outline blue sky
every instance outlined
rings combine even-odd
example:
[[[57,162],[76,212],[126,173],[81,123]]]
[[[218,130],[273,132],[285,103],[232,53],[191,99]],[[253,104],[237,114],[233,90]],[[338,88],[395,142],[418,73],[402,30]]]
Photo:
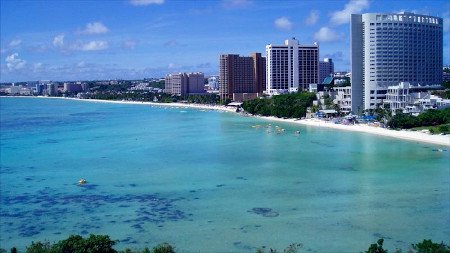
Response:
[[[58,80],[136,79],[148,77],[162,77],[167,73],[183,71],[201,71],[209,75],[218,74],[218,60],[221,53],[248,55],[252,52],[265,53],[265,44],[282,44],[285,39],[295,37],[303,44],[320,43],[320,58],[331,57],[334,61],[336,70],[349,70],[349,18],[351,13],[386,12],[407,11],[444,18],[444,65],[450,65],[450,3],[446,0],[334,0],[280,1],[272,0],[85,0],[28,0],[0,0],[1,42],[0,62],[2,82],[37,80]]]

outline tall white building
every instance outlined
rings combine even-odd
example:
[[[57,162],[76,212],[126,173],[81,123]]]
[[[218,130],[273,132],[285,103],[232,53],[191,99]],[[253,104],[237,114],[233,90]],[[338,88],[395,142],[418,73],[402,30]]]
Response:
[[[286,40],[285,41],[284,45],[274,45],[270,44],[266,46],[266,93],[270,95],[280,94],[290,92],[296,92],[300,90],[307,90],[310,84],[317,84],[319,81],[319,46],[315,43],[312,45],[300,45],[298,41],[294,38]]]
[[[377,13],[359,14],[351,14],[351,57],[352,75],[351,79],[352,89],[352,110],[355,114],[366,109],[373,109],[382,104],[386,96],[388,86],[397,84],[401,82],[408,82],[413,85],[430,85],[442,83],[443,48],[443,22],[442,18],[404,12],[400,14],[381,14]]]

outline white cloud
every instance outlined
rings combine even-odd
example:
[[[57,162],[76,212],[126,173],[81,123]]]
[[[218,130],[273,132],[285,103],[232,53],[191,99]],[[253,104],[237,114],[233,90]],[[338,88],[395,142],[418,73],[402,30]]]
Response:
[[[173,40],[166,41],[164,44],[164,46],[171,47],[179,46],[180,44],[177,40],[173,39]]]
[[[321,27],[319,31],[315,33],[313,37],[314,39],[315,40],[321,42],[331,42],[339,40],[343,37],[343,35],[336,32],[328,27]]]
[[[43,63],[39,62],[35,63],[34,62],[32,69],[33,72],[37,72],[41,70],[43,67]]]
[[[333,25],[339,25],[347,23],[351,22],[350,21],[351,14],[357,14],[362,12],[362,10],[366,9],[370,6],[369,0],[351,0],[346,4],[344,9],[339,11],[333,12],[331,16],[331,20],[330,20]]]
[[[311,10],[308,16],[305,21],[306,24],[308,25],[312,25],[316,24],[319,18],[319,12],[316,10]]]
[[[222,6],[227,9],[242,8],[248,7],[249,6],[253,4],[253,1],[249,0],[222,0]]]
[[[12,71],[13,70],[18,70],[24,68],[26,64],[26,61],[18,58],[19,56],[19,54],[17,53],[13,53],[5,58],[6,65],[8,69],[8,70]]]
[[[76,50],[87,51],[93,51],[104,50],[108,48],[108,42],[106,41],[91,41],[89,42],[77,45],[74,49]]]
[[[292,29],[293,24],[292,23],[288,18],[284,17],[277,18],[274,22],[275,27],[282,30],[287,30],[287,31]]]
[[[444,12],[443,19],[443,28],[444,32],[450,32],[450,12],[446,12],[445,14]]]
[[[80,31],[79,33],[84,34],[103,34],[108,32],[109,30],[105,25],[100,22],[95,22],[91,23],[88,23],[85,28],[85,29]]]
[[[60,34],[60,35],[55,36],[53,40],[53,45],[64,53],[66,53],[70,51],[93,51],[104,50],[108,48],[108,42],[106,41],[97,40],[86,42],[80,41],[70,42],[70,41],[66,43],[64,40],[64,34]]]
[[[22,40],[18,39],[14,39],[16,40],[12,40],[8,45],[10,48],[17,47],[22,43]]]
[[[123,40],[122,46],[123,48],[128,49],[134,49],[138,42],[135,40],[125,40],[124,42]]]
[[[164,0],[130,0],[129,3],[135,6],[144,6],[154,4],[160,5],[164,3],[166,1]]]
[[[63,47],[64,45],[64,34],[60,34],[60,35],[55,36],[53,40],[53,45],[56,47]]]
[[[177,64],[173,63],[169,63],[167,68],[170,69],[179,69],[181,66]]]

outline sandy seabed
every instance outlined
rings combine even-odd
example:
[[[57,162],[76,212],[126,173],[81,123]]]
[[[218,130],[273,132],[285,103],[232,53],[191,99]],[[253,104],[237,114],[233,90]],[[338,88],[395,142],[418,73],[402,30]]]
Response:
[[[294,119],[285,119],[274,117],[269,117],[255,116],[255,117],[272,121],[284,122],[317,127],[323,127],[348,131],[360,132],[367,133],[413,141],[423,142],[445,146],[450,146],[450,135],[434,135],[427,133],[417,131],[401,130],[395,130],[372,126],[365,124],[348,125],[338,124],[332,122],[316,119],[304,119],[300,120]],[[193,104],[187,103],[160,103],[150,102],[128,101],[103,100],[93,99],[62,98],[62,97],[43,97],[46,98],[67,99],[98,103],[136,104],[152,106],[170,107],[191,108],[203,110],[216,110],[236,113],[236,108],[220,105]]]

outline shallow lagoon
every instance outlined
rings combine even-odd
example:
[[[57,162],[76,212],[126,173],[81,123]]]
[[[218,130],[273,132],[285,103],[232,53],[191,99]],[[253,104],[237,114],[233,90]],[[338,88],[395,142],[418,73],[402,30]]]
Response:
[[[281,249],[293,242],[303,243],[305,251],[326,252],[332,247],[334,252],[362,251],[382,236],[388,249],[407,248],[409,244],[427,238],[438,241],[450,239],[450,152],[436,152],[437,146],[365,134],[271,122],[273,131],[277,125],[287,130],[280,134],[266,132],[269,121],[237,116],[230,113],[185,109],[33,98],[1,98],[1,163],[0,248],[16,246],[22,249],[32,241],[43,240],[57,241],[71,234],[107,234],[120,241],[118,248],[141,248],[166,241],[187,252],[254,252],[257,247],[269,246]],[[86,178],[88,184],[82,187],[75,185],[80,178]],[[293,134],[300,129],[301,135]]]

